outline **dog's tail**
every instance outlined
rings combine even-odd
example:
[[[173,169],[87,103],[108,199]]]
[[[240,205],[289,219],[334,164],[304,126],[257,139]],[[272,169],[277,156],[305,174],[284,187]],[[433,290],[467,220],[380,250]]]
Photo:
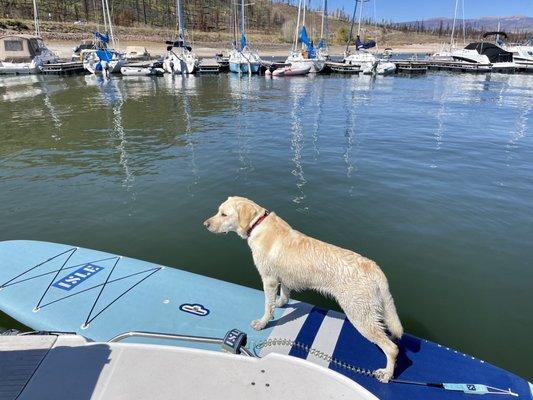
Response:
[[[392,337],[398,339],[402,337],[403,333],[403,328],[400,320],[398,316],[394,301],[390,292],[387,282],[385,280],[380,286],[380,291],[382,295],[383,309],[383,318],[386,328],[390,332]]]

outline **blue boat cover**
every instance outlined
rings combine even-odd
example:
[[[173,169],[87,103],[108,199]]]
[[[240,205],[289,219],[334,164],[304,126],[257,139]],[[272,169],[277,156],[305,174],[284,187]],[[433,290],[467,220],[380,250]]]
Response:
[[[113,53],[107,50],[97,50],[97,56],[99,57],[100,61],[107,61],[107,62],[111,61],[113,57]]]
[[[356,39],[356,44],[355,42],[356,48],[357,50],[361,49],[359,48],[366,49],[372,48],[376,46],[376,42],[374,40],[370,40],[366,42],[362,42],[360,39],[359,34]]]
[[[105,34],[101,34],[100,32],[94,32],[95,37],[99,40],[105,43],[109,43],[109,35]]]
[[[300,42],[301,42],[306,45],[307,50],[309,59],[310,58],[315,58],[316,54],[313,43],[309,38],[305,26],[302,26],[299,37]]]

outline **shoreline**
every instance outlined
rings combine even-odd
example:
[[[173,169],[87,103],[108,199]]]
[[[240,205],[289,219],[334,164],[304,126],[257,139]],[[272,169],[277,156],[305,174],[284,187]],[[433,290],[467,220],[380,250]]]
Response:
[[[434,53],[438,51],[443,47],[443,43],[422,43],[418,44],[393,46],[380,46],[374,52],[378,53],[383,51],[386,47],[391,47],[393,52],[397,54],[414,53]],[[124,52],[127,46],[141,46],[146,48],[150,54],[151,58],[157,58],[165,53],[166,44],[162,41],[144,40],[125,40],[119,42],[118,49]],[[229,49],[229,43],[223,41],[218,42],[199,42],[193,43],[193,49],[199,58],[209,58],[214,57],[218,53],[227,53]],[[251,46],[258,50],[261,57],[282,57],[287,56],[292,44],[287,43],[285,44],[259,44]],[[73,49],[79,42],[72,40],[45,40],[46,45],[63,59],[70,59]],[[334,56],[343,54],[346,46],[337,45],[329,46],[330,54]]]

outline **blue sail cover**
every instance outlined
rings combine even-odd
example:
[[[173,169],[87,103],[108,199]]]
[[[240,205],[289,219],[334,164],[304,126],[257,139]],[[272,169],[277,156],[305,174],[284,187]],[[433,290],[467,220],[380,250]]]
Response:
[[[109,35],[102,34],[98,32],[94,32],[94,36],[99,40],[105,43],[109,43]]]
[[[370,40],[366,42],[361,42],[360,38],[361,37],[357,36],[355,46],[356,44],[356,49],[359,50],[360,48],[364,49],[368,49],[376,46],[376,42],[374,40]]]
[[[321,39],[318,44],[317,47],[317,49],[326,48],[327,46],[327,45],[324,39]]]
[[[302,26],[299,37],[300,42],[301,42],[306,45],[307,50],[309,59],[310,58],[315,58],[316,56],[314,46],[312,42],[309,38],[305,26]]]
[[[110,52],[106,50],[98,50],[96,53],[100,60],[100,61],[104,61],[108,62],[112,60],[113,56],[114,55]]]
[[[247,43],[246,38],[244,34],[245,33],[242,33],[241,38],[240,45],[241,43],[241,50],[245,48]]]

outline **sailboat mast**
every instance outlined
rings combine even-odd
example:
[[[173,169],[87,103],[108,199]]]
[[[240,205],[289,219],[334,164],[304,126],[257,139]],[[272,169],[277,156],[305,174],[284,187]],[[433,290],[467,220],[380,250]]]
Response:
[[[454,19],[453,22],[451,35],[451,39],[450,43],[453,48],[454,44],[454,35],[456,22],[458,6],[459,0],[456,0],[455,5]]]
[[[241,0],[241,34],[244,35],[245,33],[245,5],[244,0]]]
[[[357,4],[358,0],[356,0],[350,26],[350,30],[348,39],[345,52],[347,52],[352,39],[353,30],[356,13],[357,8]]]
[[[327,0],[323,0],[322,10],[322,14],[321,29],[320,38],[323,38],[324,36],[324,29],[326,10],[327,4]]]
[[[465,13],[464,4],[464,0],[462,0],[462,19],[463,37],[463,43],[466,44],[466,32]]]
[[[112,24],[109,9],[109,5],[108,0],[105,0],[106,9],[107,13],[109,29],[110,36],[111,38],[111,42],[113,46],[113,48],[116,48],[115,38],[114,37]]]
[[[232,0],[232,21],[231,21],[233,33],[233,42],[234,48],[237,48],[237,7],[236,3]]]
[[[34,20],[35,34],[36,36],[40,36],[41,34],[40,27],[39,23],[38,10],[36,2],[38,0],[33,0],[34,14]]]
[[[294,42],[293,51],[296,51],[297,47],[298,40],[298,36],[300,17],[302,0],[299,0],[298,7],[297,23],[295,33],[295,38]]]
[[[183,40],[184,40],[184,30],[182,18],[182,13],[180,0],[176,0],[176,20],[178,31],[178,37]]]
[[[358,26],[358,30],[357,35],[360,36],[361,25],[362,15],[363,6],[364,0],[361,0],[361,4],[359,14]]]
[[[305,27],[306,21],[306,1],[308,0],[303,0],[303,11],[302,26]],[[303,51],[304,45],[303,41],[301,46],[302,48]]]
[[[107,20],[106,16],[104,0],[101,0],[102,11],[103,19],[104,29],[103,29],[106,34],[108,30],[107,27]]]

